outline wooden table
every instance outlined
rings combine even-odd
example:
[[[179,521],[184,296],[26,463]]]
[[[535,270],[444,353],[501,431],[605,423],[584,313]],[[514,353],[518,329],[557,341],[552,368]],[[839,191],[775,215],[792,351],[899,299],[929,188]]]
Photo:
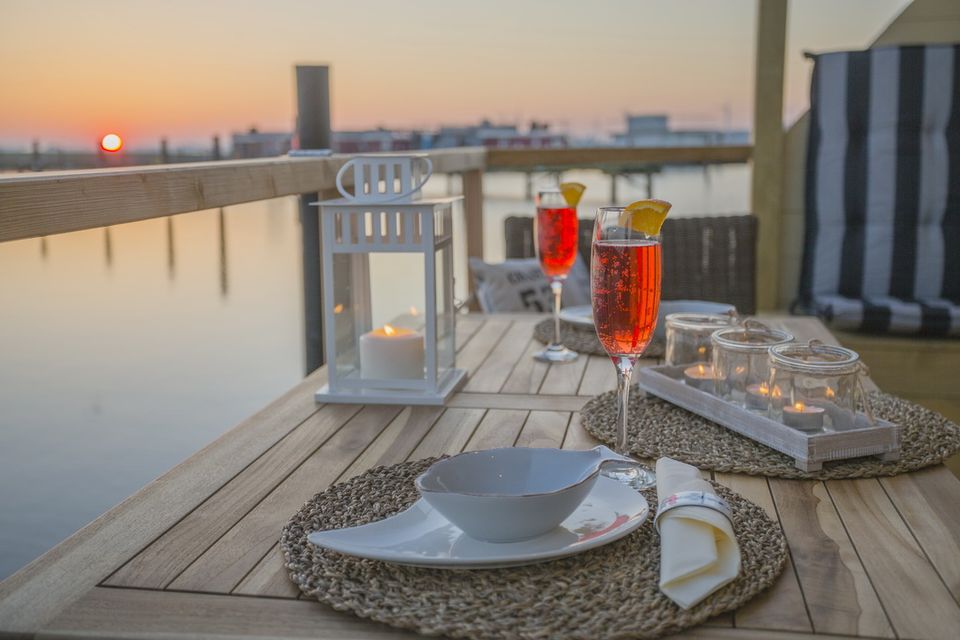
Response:
[[[323,369],[0,585],[0,630],[27,637],[263,637],[374,638],[414,636],[301,599],[286,575],[277,543],[282,524],[314,493],[374,466],[464,450],[510,445],[582,448],[595,444],[579,425],[578,410],[590,396],[614,387],[614,368],[606,357],[583,357],[571,364],[547,366],[533,361],[532,329],[539,316],[462,316],[457,326],[458,364],[472,373],[467,386],[446,408],[314,404],[313,393],[325,378]],[[783,527],[790,546],[790,562],[775,587],[746,606],[682,635],[697,638],[802,638],[808,635],[886,638],[958,638],[960,628],[960,482],[941,465],[894,478],[826,482],[778,480],[717,473],[715,478],[764,507]],[[832,341],[832,336],[813,318],[768,318],[800,337]]]

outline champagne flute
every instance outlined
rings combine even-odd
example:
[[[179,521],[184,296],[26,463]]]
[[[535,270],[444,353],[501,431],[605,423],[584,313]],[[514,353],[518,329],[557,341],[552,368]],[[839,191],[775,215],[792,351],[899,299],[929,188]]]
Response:
[[[551,281],[551,287],[554,298],[553,312],[554,324],[554,337],[551,343],[533,356],[536,360],[555,363],[570,362],[578,358],[578,353],[569,349],[562,344],[560,333],[560,310],[563,283],[576,260],[578,240],[578,223],[576,207],[568,203],[559,187],[548,187],[537,192],[537,214],[535,218],[535,236],[536,249],[542,270]]]
[[[604,207],[597,210],[592,243],[591,282],[593,315],[598,338],[617,369],[619,404],[615,450],[622,455],[629,456],[627,436],[629,397],[632,375],[636,362],[652,338],[657,319],[661,288],[661,246],[659,234],[647,233],[652,229],[640,230],[641,225],[634,224],[632,212],[622,207]],[[653,472],[638,465],[626,465],[604,473],[640,490],[656,484]]]

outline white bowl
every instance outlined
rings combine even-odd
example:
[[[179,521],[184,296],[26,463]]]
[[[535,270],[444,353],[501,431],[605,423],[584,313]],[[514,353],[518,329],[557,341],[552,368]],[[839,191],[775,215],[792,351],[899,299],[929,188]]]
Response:
[[[587,451],[568,451],[544,448],[506,448],[464,453],[438,462],[417,478],[416,485],[421,495],[429,504],[470,537],[487,542],[511,542],[533,538],[549,532],[574,512],[593,487],[604,462],[629,460],[601,446]]]

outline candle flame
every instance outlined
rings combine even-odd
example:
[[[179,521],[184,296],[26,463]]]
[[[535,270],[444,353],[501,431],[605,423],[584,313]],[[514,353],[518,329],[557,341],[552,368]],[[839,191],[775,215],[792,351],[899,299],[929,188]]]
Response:
[[[768,395],[769,393],[769,388],[767,384],[768,383],[760,383],[758,390],[758,393],[764,396]]]
[[[414,316],[415,317],[419,315],[419,313],[416,307],[415,306],[411,306],[409,310],[410,315]]]
[[[743,366],[737,366],[735,369],[735,373],[740,374],[745,372],[746,370],[747,369]]]
[[[775,398],[780,398],[782,395],[782,393],[779,387],[780,386],[774,386],[771,396]]]
[[[828,387],[827,386],[825,394],[827,398],[834,398],[836,394],[835,393],[832,388]]]
[[[806,409],[805,405],[802,401],[798,401],[794,403],[794,409],[798,411],[802,412]]]
[[[340,314],[344,309],[344,305],[342,304],[336,304],[333,310],[334,314]]]
[[[703,375],[704,373],[705,375],[705,368],[703,364],[698,364],[697,370],[699,374]]]
[[[699,347],[698,348],[698,353],[702,355],[706,353],[706,348],[705,346],[701,346]]]
[[[387,336],[392,336],[396,334],[397,333],[396,329],[389,324],[385,324],[383,328],[384,334]]]

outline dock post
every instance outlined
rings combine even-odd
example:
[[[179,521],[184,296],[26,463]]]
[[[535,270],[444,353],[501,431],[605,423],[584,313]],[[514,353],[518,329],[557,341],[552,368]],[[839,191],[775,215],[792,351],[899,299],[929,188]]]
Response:
[[[611,204],[615,204],[618,202],[617,181],[618,174],[614,172],[609,173],[611,182],[610,185],[610,200]]]
[[[756,265],[756,299],[758,310],[772,310],[778,308],[781,261],[781,222],[783,211],[784,144],[783,113],[784,63],[788,13],[788,0],[757,0],[755,88],[753,134],[754,138],[751,204],[752,213],[758,217],[758,227]]]
[[[39,140],[35,139],[32,142],[31,165],[31,171],[37,172],[42,170],[42,166]]]
[[[319,208],[308,204],[319,199],[319,193],[306,193],[299,196],[299,217],[301,225],[304,305],[305,373],[309,373],[322,366],[324,359],[322,337],[321,242],[319,214]],[[329,86],[329,67],[316,65],[296,65],[297,104],[297,131],[300,149],[328,149],[332,148],[331,137]]]

